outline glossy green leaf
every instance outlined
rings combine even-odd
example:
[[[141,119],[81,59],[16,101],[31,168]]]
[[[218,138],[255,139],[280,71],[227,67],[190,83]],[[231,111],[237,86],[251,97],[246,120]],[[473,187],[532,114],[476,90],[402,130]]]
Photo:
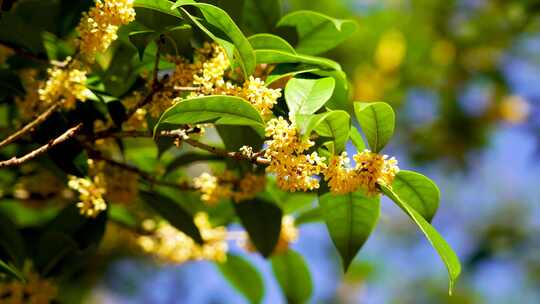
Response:
[[[246,230],[252,243],[264,257],[268,257],[273,252],[278,240],[281,229],[281,223],[283,214],[280,208],[274,204],[259,199],[255,199],[235,204],[235,210],[243,226]]]
[[[282,0],[244,0],[244,9],[242,17],[242,20],[246,27],[253,32],[271,32],[274,28],[275,25],[281,16],[281,4]]]
[[[285,252],[274,256],[271,259],[273,272],[281,288],[288,303],[306,303],[309,299],[313,290],[313,285],[309,269],[302,256],[291,249],[290,249]]]
[[[141,7],[139,8],[144,8],[153,10],[158,11],[162,13],[170,15],[175,17],[182,18],[182,16],[178,10],[177,9],[173,9],[171,8],[173,4],[171,1],[165,0],[135,0],[133,6],[136,8]]]
[[[174,9],[180,7],[184,13],[191,17],[191,20],[214,40],[219,43],[223,44],[223,39],[219,38],[202,24],[202,23],[198,21],[185,10],[182,6],[194,6],[199,9],[208,23],[220,30],[227,36],[235,48],[237,56],[236,56],[239,61],[246,78],[254,73],[256,64],[255,55],[251,46],[248,40],[227,13],[219,7],[204,3],[184,3],[187,1],[180,0],[175,3],[172,8]],[[222,45],[227,49],[229,45]]]
[[[246,126],[222,125],[217,125],[216,129],[225,147],[229,151],[238,151],[242,146],[247,145],[252,147],[255,151],[260,150],[264,141],[264,138],[260,137],[254,129]]]
[[[261,34],[256,34],[249,37],[248,39],[252,46],[255,50],[262,49],[280,50],[286,52],[295,54],[296,52],[294,49],[287,41],[280,37],[272,34],[263,33]]]
[[[324,112],[324,113],[308,115],[296,115],[296,126],[299,131],[301,135],[301,140],[305,140],[311,136],[312,131],[318,127],[332,112]]]
[[[264,122],[258,111],[251,104],[240,97],[230,96],[204,96],[185,100],[176,104],[164,112],[160,118],[154,129],[154,134],[159,131],[164,129],[176,127],[183,124],[212,123],[218,125],[241,125],[250,126],[262,137],[264,137]]]
[[[429,178],[419,173],[405,170],[400,170],[397,174],[391,186],[394,191],[402,200],[406,202],[419,213],[430,223],[439,206],[440,192],[436,184]]]
[[[199,244],[203,244],[203,240],[199,231],[193,220],[193,217],[178,204],[168,197],[155,192],[141,191],[139,195],[144,202],[149,205],[152,209],[166,220],[177,229],[183,232]]]
[[[413,208],[409,203],[400,198],[393,189],[385,185],[379,185],[385,195],[389,197],[393,201],[415,222],[439,255],[447,268],[449,277],[449,293],[451,294],[456,281],[460,274],[461,270],[460,262],[456,254],[448,244],[436,230],[436,229],[429,224],[420,213]]]
[[[393,136],[395,123],[395,115],[391,106],[384,102],[366,103],[355,102],[354,107],[355,113],[361,127],[366,137],[370,147],[373,152],[377,152],[381,151]]]
[[[228,253],[226,262],[222,263],[216,263],[217,267],[230,284],[240,292],[251,303],[261,303],[264,293],[264,282],[258,270],[247,261],[239,255]]]
[[[335,83],[334,79],[330,77],[315,79],[306,79],[294,78],[288,81],[284,91],[285,99],[290,111],[291,115],[304,114],[308,115],[317,112],[331,97],[334,89]]]
[[[322,77],[332,77],[335,81],[335,87],[332,96],[329,100],[325,105],[326,108],[333,110],[344,110],[348,112],[352,110],[352,104],[350,101],[349,82],[347,76],[345,72],[340,70],[320,70],[322,69],[311,72]]]
[[[356,127],[352,126],[350,130],[350,138],[353,144],[359,152],[360,152],[366,149],[366,146],[364,141],[360,133]]]
[[[265,85],[270,86],[271,84],[280,80],[296,76],[301,74],[319,71],[319,68],[308,65],[300,64],[294,64],[288,63],[290,64],[283,64],[277,65],[267,77],[265,80]]]
[[[256,60],[257,64],[261,64],[265,63],[269,64],[288,63],[302,63],[314,65],[321,67],[319,68],[334,70],[341,70],[341,66],[336,62],[326,58],[313,56],[296,54],[280,50],[266,49],[260,49],[255,51]]]
[[[142,60],[144,54],[147,46],[153,41],[154,41],[159,37],[159,33],[156,32],[151,30],[147,30],[143,31],[139,31],[133,32],[129,34],[129,39],[132,44],[136,47],[139,55],[140,60]]]
[[[351,20],[335,19],[319,13],[311,11],[302,10],[293,12],[285,16],[278,22],[277,26],[291,26],[296,27],[299,37],[299,41],[296,50],[300,53],[312,55],[320,54],[333,48],[341,43],[346,39],[352,35],[357,28],[357,23]]]
[[[329,137],[333,139],[334,149],[335,154],[340,154],[345,148],[347,140],[348,142],[351,123],[349,114],[347,112],[340,110],[330,111],[323,121],[316,126],[315,131],[320,135],[325,137]]]
[[[341,195],[336,195],[332,193],[326,193],[319,197],[319,201],[328,230],[334,244],[341,256],[344,270],[346,271],[351,262],[367,239],[376,225],[380,212],[380,197],[369,197],[360,191]]]
[[[299,213],[295,220],[295,225],[298,226],[309,223],[318,222],[323,221],[323,209],[320,207],[316,207]]]

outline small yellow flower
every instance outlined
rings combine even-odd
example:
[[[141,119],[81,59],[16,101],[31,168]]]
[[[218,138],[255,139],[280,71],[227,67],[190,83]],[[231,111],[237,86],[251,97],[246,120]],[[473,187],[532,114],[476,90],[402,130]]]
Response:
[[[152,234],[138,237],[138,243],[145,252],[152,254],[164,262],[179,263],[183,263],[190,260],[208,260],[222,262],[226,261],[226,254],[228,250],[228,246],[226,241],[227,235],[227,231],[225,227],[212,227],[208,221],[208,217],[206,213],[196,213],[194,221],[201,234],[204,244],[200,245],[184,233],[177,230],[169,224],[162,222],[155,225],[149,225],[146,222],[145,226],[153,230]]]
[[[244,82],[243,87],[239,91],[238,96],[242,97],[247,100],[257,108],[262,116],[267,115],[272,113],[271,110],[276,103],[277,105],[277,100],[281,95],[281,89],[271,89],[265,86],[263,81],[261,79],[250,76],[249,79]]]
[[[117,32],[120,26],[129,23],[135,19],[135,11],[133,8],[133,0],[96,0],[96,5],[88,12],[83,14],[77,29],[80,35],[79,42],[79,46],[82,54],[86,56],[87,60],[91,62],[97,53],[105,51],[113,41],[117,39]]]
[[[68,185],[69,187],[79,192],[79,201],[76,206],[80,209],[80,214],[90,218],[94,218],[103,211],[106,210],[107,206],[103,197],[106,191],[102,176],[98,175],[92,179],[86,178],[80,178],[70,175]]]
[[[198,177],[193,179],[194,186],[202,193],[201,198],[202,201],[209,205],[214,205],[222,199],[230,197],[232,193],[231,186],[230,184],[220,185],[217,177],[205,172]]]
[[[47,80],[38,91],[40,100],[45,103],[50,104],[63,99],[65,108],[73,108],[77,100],[85,101],[89,97],[90,91],[86,86],[87,77],[86,76],[86,71],[76,68],[82,65],[76,61],[71,62],[70,57],[64,62],[68,67],[54,67],[48,69],[48,78]]]
[[[377,185],[379,183],[390,185],[398,171],[397,160],[393,157],[389,159],[387,155],[380,155],[365,149],[364,151],[352,156],[356,162],[356,166],[352,168],[349,167],[349,160],[345,151],[340,156],[334,156],[330,161],[328,168],[324,172],[325,178],[328,182],[331,192],[339,194],[343,194],[353,192],[360,188],[364,189],[368,195],[375,195],[379,193]]]
[[[282,218],[282,223],[280,235],[278,241],[274,250],[274,254],[278,254],[283,253],[288,249],[291,243],[295,243],[298,239],[299,235],[298,229],[296,227],[294,223],[294,218],[288,215],[287,215]]]
[[[318,156],[317,151],[307,155],[303,153],[315,144],[309,140],[302,141],[298,136],[296,128],[281,117],[270,120],[267,124],[265,135],[271,139],[266,141],[267,147],[264,156],[270,160],[270,164],[266,169],[267,172],[276,174],[276,180],[279,187],[287,191],[307,191],[319,188],[319,181],[315,176],[321,173],[327,167],[324,162],[325,158]]]

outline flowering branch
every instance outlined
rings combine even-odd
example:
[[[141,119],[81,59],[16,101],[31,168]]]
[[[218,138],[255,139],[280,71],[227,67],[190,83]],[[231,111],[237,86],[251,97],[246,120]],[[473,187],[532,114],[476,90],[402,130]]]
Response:
[[[29,153],[19,158],[15,157],[8,160],[2,161],[0,163],[0,168],[5,167],[18,165],[27,161],[35,158],[48,151],[55,146],[62,143],[71,138],[79,132],[82,128],[82,122],[77,125],[69,129],[65,132],[56,138],[52,140],[48,143]]]
[[[49,108],[37,117],[32,121],[19,130],[12,134],[2,141],[0,143],[0,148],[1,148],[13,142],[22,136],[30,132],[37,126],[44,122],[50,115],[56,111],[60,105],[61,105],[62,101],[58,101],[50,106]]]
[[[251,156],[248,156],[240,152],[232,152],[205,144],[201,142],[189,138],[182,140],[192,146],[209,152],[216,155],[234,159],[241,160],[249,161],[255,164],[262,165],[266,166],[270,164],[270,160],[259,156],[261,153],[256,153]]]

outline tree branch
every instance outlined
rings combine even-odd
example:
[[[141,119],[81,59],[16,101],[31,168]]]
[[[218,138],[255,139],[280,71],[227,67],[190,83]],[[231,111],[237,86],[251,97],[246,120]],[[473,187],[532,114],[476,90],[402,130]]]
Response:
[[[45,111],[37,117],[32,121],[19,130],[12,134],[2,141],[0,143],[0,148],[1,148],[13,142],[22,136],[32,131],[36,127],[42,123],[53,113],[57,110],[60,105],[61,105],[62,101],[58,101],[52,105]]]
[[[19,158],[15,157],[8,160],[2,161],[0,163],[0,168],[18,165],[25,162],[35,158],[45,153],[55,146],[62,143],[71,138],[79,131],[82,129],[82,122],[77,125],[69,129],[65,132],[56,138],[52,140],[48,143],[29,153]]]
[[[266,166],[270,164],[270,160],[258,156],[258,153],[256,153],[251,157],[247,156],[240,152],[230,152],[223,149],[217,148],[189,138],[184,140],[183,141],[194,147],[204,150],[216,155],[239,160],[249,161],[255,164],[262,165]]]

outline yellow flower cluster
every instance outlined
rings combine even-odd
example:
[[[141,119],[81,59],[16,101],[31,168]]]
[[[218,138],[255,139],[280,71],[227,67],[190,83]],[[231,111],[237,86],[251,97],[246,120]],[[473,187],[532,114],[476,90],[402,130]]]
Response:
[[[143,250],[154,255],[165,262],[178,263],[183,263],[190,260],[208,260],[220,262],[226,261],[226,254],[228,250],[228,245],[226,241],[227,231],[225,227],[217,227],[213,228],[210,224],[206,213],[196,213],[194,221],[201,234],[204,244],[202,245],[197,244],[193,239],[166,223],[159,223],[153,230],[151,235],[140,236],[137,241]]]
[[[368,195],[374,195],[378,193],[377,183],[391,184],[399,169],[397,165],[397,160],[393,157],[389,159],[387,155],[380,155],[367,150],[365,150],[353,156],[356,163],[354,168],[349,167],[349,159],[345,151],[341,155],[332,157],[327,169],[324,174],[332,193],[343,194],[353,192],[360,188],[364,189]]]
[[[49,104],[63,99],[64,105],[67,108],[73,108],[77,100],[85,101],[88,97],[91,91],[86,87],[86,71],[80,68],[81,64],[76,61],[71,62],[71,58],[67,58],[64,63],[67,67],[57,67],[57,66],[48,69],[48,78],[38,91],[40,100]]]
[[[244,82],[243,87],[238,89],[238,91],[235,95],[242,97],[250,102],[254,107],[258,109],[262,116],[266,115],[271,114],[271,110],[276,103],[277,105],[277,100],[281,95],[281,89],[271,89],[265,86],[263,81],[259,78],[255,78],[251,75],[249,79]]]
[[[199,176],[193,179],[194,186],[201,192],[201,200],[209,205],[215,205],[221,199],[226,198],[231,196],[232,190],[230,184],[221,185],[217,177],[205,172]]]
[[[215,91],[226,86],[226,84],[223,78],[225,72],[229,67],[229,61],[224,49],[220,46],[216,44],[205,43],[202,49],[199,50],[200,57],[208,59],[202,63],[202,68],[200,74],[195,74],[193,77],[193,84],[196,85],[201,86],[201,92],[205,95],[215,94]]]
[[[201,192],[201,200],[209,205],[214,205],[222,199],[231,198],[236,202],[240,202],[255,197],[257,193],[263,190],[266,184],[266,177],[263,175],[258,175],[250,173],[246,173],[242,178],[238,180],[234,178],[230,172],[226,171],[221,179],[208,173],[204,173],[193,179],[194,186]]]
[[[0,282],[0,297],[1,303],[8,304],[46,304],[51,303],[56,298],[58,290],[55,284],[51,281],[40,277],[37,273],[31,272],[26,274],[27,281],[25,283],[18,281],[5,282],[5,283]]]
[[[88,13],[84,12],[77,29],[80,35],[79,41],[79,45],[81,52],[89,61],[93,61],[94,57],[97,53],[105,51],[113,41],[117,39],[117,32],[119,27],[132,21],[135,19],[135,11],[133,8],[133,0],[96,0],[96,5]]]
[[[270,164],[266,169],[267,172],[276,174],[278,186],[284,190],[289,191],[307,191],[319,188],[319,180],[314,177],[327,168],[324,162],[324,157],[320,157],[315,151],[310,154],[303,153],[315,144],[309,140],[302,141],[298,136],[298,132],[294,125],[290,124],[280,116],[279,118],[270,120],[267,124],[266,131],[266,136],[272,138],[266,141],[267,147],[264,156],[270,160]]]
[[[283,253],[289,248],[290,244],[296,242],[298,239],[299,234],[298,230],[295,226],[294,222],[294,218],[288,215],[287,215],[282,218],[282,223],[280,235],[278,241],[274,250],[274,254],[278,254]]]
[[[102,211],[106,210],[107,206],[103,197],[106,191],[102,175],[96,175],[92,180],[88,178],[80,178],[70,175],[68,185],[69,187],[79,192],[79,201],[77,204],[81,215],[91,218],[95,218]]]

